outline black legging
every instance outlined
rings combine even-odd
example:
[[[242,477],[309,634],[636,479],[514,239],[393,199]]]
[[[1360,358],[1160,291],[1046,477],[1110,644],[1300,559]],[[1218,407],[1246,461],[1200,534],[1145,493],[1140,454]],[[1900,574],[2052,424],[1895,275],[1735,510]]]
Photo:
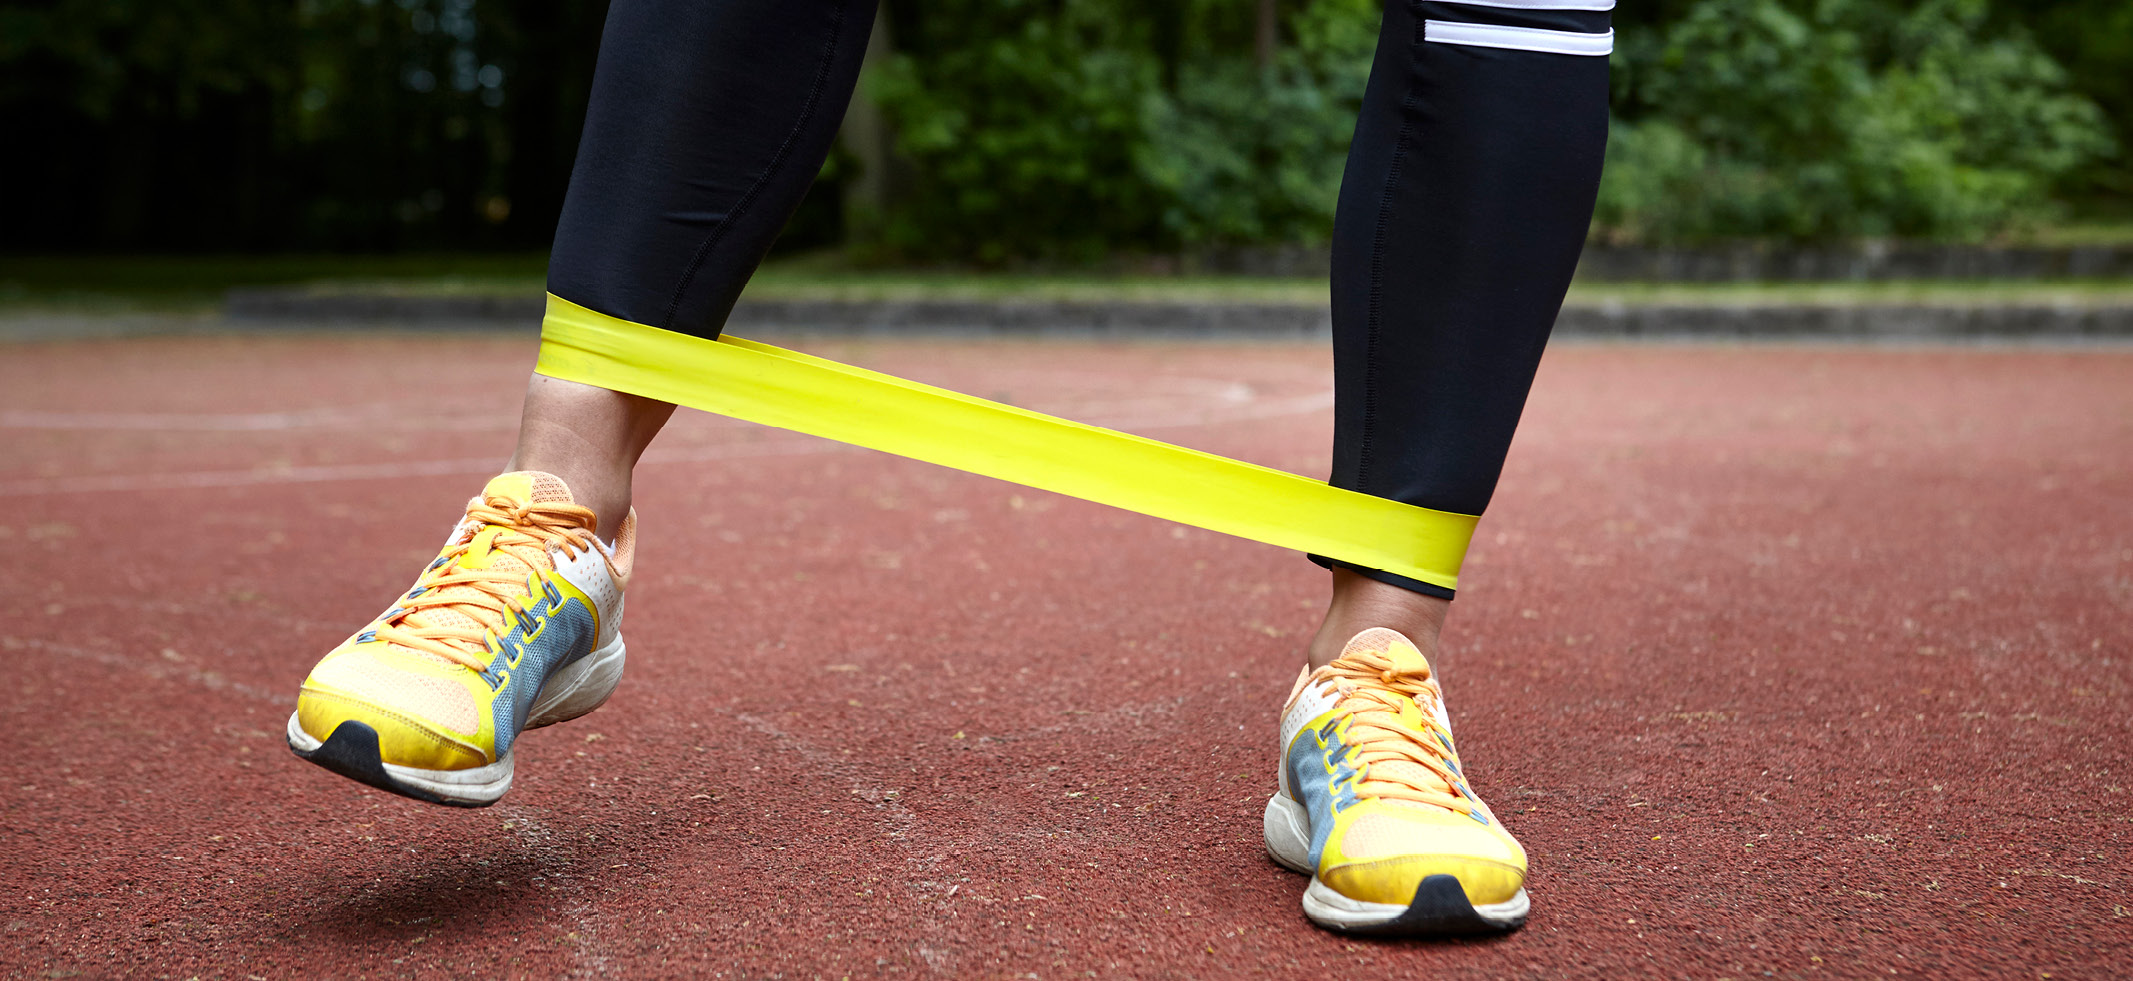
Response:
[[[1489,0],[1473,3],[1389,0],[1338,203],[1332,246],[1332,305],[1336,376],[1333,484],[1442,511],[1480,515],[1492,495],[1538,361],[1571,277],[1591,216],[1605,142],[1609,0]],[[875,13],[876,0],[614,0],[606,23],[584,134],[552,254],[548,289],[560,297],[613,317],[704,337],[717,337],[739,294],[824,162],[852,93]],[[1446,598],[1451,590],[1381,571],[1348,566],[1383,581]]]

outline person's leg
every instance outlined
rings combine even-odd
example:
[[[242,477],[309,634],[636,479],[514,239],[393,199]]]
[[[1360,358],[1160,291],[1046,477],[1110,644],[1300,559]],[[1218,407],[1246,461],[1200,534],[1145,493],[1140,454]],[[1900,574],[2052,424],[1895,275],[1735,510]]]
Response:
[[[1432,509],[1478,516],[1492,494],[1537,365],[1575,265],[1591,215],[1605,140],[1609,0],[1487,0],[1470,4],[1390,0],[1338,204],[1333,255],[1333,305],[1336,367],[1335,485]],[[1312,876],[1302,906],[1314,923],[1342,931],[1428,935],[1511,929],[1527,917],[1526,854],[1470,787],[1453,742],[1432,660],[1451,597],[1449,589],[1321,558],[1333,570],[1334,596],[1282,718],[1282,780],[1266,811],[1267,850],[1279,863]]]
[[[1342,185],[1334,233],[1332,294],[1336,373],[1335,485],[1438,510],[1480,515],[1491,497],[1529,388],[1589,226],[1607,134],[1607,69],[1605,38],[1612,0],[1562,0],[1529,6],[1391,0]],[[1333,599],[1308,653],[1314,667],[1331,661],[1354,633],[1374,625],[1398,628],[1431,655],[1452,595],[1442,587],[1320,559],[1333,569]]]
[[[575,717],[597,708],[618,683],[625,659],[619,624],[633,559],[632,469],[673,410],[673,405],[535,374],[529,383],[512,471],[492,479],[472,501],[442,552],[390,609],[324,657],[304,682],[286,735],[296,754],[343,775],[424,801],[471,806],[493,803],[510,788],[518,732]],[[850,96],[874,15],[874,0],[615,0],[606,23],[586,126],[551,260],[549,292],[582,307],[651,327],[715,338],[741,289],[820,168]]]
[[[609,316],[693,335],[716,338],[741,291],[819,171],[850,100],[875,14],[877,0],[619,0],[610,9],[581,143],[551,256],[549,292]],[[540,470],[560,475],[606,530],[616,528],[630,507],[633,465],[673,411],[670,404],[534,374],[529,384],[513,469]]]

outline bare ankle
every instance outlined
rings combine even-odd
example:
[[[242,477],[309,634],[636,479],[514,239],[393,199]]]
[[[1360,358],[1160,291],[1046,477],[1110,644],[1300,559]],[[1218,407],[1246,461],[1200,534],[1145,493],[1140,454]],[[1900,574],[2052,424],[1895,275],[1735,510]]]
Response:
[[[632,505],[632,477],[630,471],[615,472],[612,468],[592,465],[578,458],[546,458],[536,453],[516,455],[506,469],[546,472],[560,478],[569,489],[574,502],[593,511],[596,519],[595,532],[602,540],[612,544]]]
[[[1306,652],[1313,669],[1337,658],[1348,641],[1357,633],[1373,627],[1388,627],[1406,635],[1425,656],[1435,660],[1439,637],[1451,602],[1374,580],[1349,570],[1333,569],[1333,594],[1323,621]]]
[[[546,471],[564,480],[576,502],[595,511],[598,533],[604,539],[612,541],[631,506],[633,468],[643,452],[675,410],[671,404],[536,374],[529,380],[518,443],[509,469]]]

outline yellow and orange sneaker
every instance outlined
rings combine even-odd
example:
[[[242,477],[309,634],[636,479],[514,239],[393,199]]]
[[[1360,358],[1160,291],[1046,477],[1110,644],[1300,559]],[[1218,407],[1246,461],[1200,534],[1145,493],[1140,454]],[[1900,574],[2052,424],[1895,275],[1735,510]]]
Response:
[[[593,511],[575,504],[564,482],[550,474],[526,471],[494,477],[469,507],[440,554],[395,605],[320,660],[304,683],[286,730],[289,745],[298,756],[344,776],[418,800],[461,806],[485,806],[502,797],[513,780],[512,745],[521,731],[573,719],[603,705],[620,680],[626,658],[618,624],[633,554],[636,514],[628,514],[610,547],[596,536]]]
[[[1301,902],[1306,916],[1321,927],[1345,932],[1418,936],[1483,933],[1517,928],[1527,918],[1526,853],[1469,787],[1452,740],[1439,686],[1426,659],[1407,638],[1392,629],[1376,628],[1357,634],[1333,663],[1300,676],[1283,714],[1280,789],[1270,798],[1265,815],[1265,839],[1270,856],[1287,868],[1313,876]]]

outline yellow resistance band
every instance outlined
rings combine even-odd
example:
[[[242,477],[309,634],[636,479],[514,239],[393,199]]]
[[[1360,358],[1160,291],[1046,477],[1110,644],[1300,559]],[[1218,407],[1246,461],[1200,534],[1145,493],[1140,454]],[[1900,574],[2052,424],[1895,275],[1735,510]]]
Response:
[[[613,318],[549,295],[537,372],[547,376],[589,384],[918,459],[1292,549],[1302,550],[1452,589],[1478,517],[1428,509],[1335,487],[1297,475],[985,400],[727,335],[716,341]]]

